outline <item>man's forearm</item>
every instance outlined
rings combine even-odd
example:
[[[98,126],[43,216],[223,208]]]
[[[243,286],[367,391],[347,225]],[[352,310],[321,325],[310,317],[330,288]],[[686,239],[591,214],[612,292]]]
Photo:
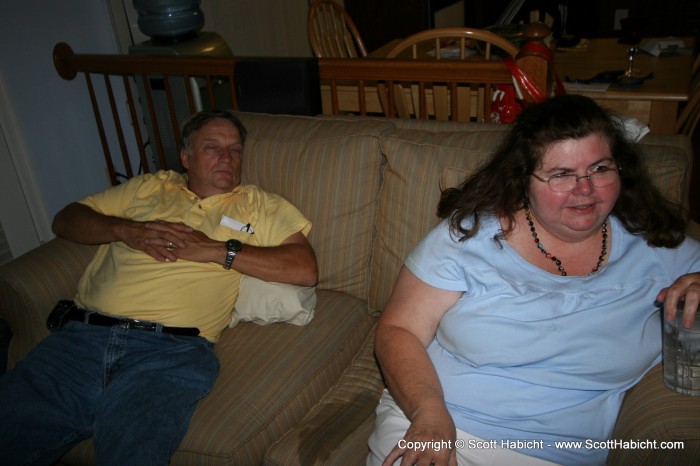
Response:
[[[316,259],[312,249],[308,245],[292,243],[293,244],[285,244],[275,247],[265,247],[245,246],[237,256],[232,267],[240,272],[263,280],[307,286],[314,286],[318,279],[318,271]]]
[[[121,226],[129,220],[104,215],[97,212],[85,205],[78,203],[71,203],[59,212],[55,217],[52,226],[53,232],[57,235],[75,242],[86,244],[103,244],[119,240],[118,231]]]
[[[179,258],[199,262],[213,262],[223,264],[226,256],[226,250],[223,242],[210,239],[204,234],[182,224],[173,224],[165,222],[140,222],[104,215],[83,204],[73,203],[67,206],[56,215],[52,227],[55,234],[75,242],[86,244],[104,244],[117,241],[123,241],[131,247],[145,252],[158,260],[168,260],[173,261]],[[264,247],[246,246],[236,257],[233,268],[241,272],[264,280],[308,286],[315,285],[318,279],[318,268],[314,252],[305,237],[299,233],[289,238],[287,242],[275,247]]]

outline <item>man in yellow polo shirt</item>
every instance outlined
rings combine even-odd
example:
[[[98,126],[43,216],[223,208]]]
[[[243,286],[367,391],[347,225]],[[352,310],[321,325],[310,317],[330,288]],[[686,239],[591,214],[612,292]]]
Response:
[[[101,245],[82,277],[74,301],[61,302],[51,319],[54,330],[17,368],[0,378],[1,416],[6,427],[0,436],[0,449],[7,464],[51,464],[82,439],[93,436],[98,464],[166,464],[184,435],[196,403],[209,392],[218,372],[218,361],[211,348],[230,320],[242,273],[264,280],[310,286],[318,279],[316,257],[306,237],[312,225],[298,210],[284,199],[251,185],[240,185],[246,129],[232,113],[223,111],[206,111],[195,115],[183,126],[181,160],[188,174],[166,171],[140,176],[71,204],[56,215],[53,226],[55,234],[80,243]]]

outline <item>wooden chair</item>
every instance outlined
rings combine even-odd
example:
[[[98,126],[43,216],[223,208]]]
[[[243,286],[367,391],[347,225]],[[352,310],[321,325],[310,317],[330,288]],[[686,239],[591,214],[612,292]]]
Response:
[[[309,9],[307,27],[309,40],[315,56],[319,58],[348,58],[365,57],[367,53],[366,48],[354,23],[344,8],[332,0],[314,0]]]
[[[689,99],[681,111],[676,122],[676,132],[693,137],[697,125],[700,120],[700,54],[698,54],[694,61],[692,71],[691,86]]]
[[[483,61],[497,60],[507,55],[515,57],[520,50],[516,45],[504,38],[487,30],[468,28],[437,28],[419,32],[405,39],[393,47],[387,54],[387,58],[422,59]],[[454,88],[454,93],[445,85],[437,83],[432,86],[432,95],[435,118],[439,120],[456,119],[450,116],[452,94],[457,98],[458,121],[489,121],[490,105],[493,89],[490,84],[473,83],[469,86],[459,86]],[[396,99],[396,111],[400,118],[418,118],[416,110],[418,91],[415,85],[407,86],[396,84],[395,95],[405,97]]]
[[[503,37],[487,30],[470,28],[435,28],[416,33],[406,38],[394,46],[387,54],[386,58],[395,58],[399,56],[410,58],[461,59],[484,59],[488,60],[497,55],[505,53],[513,57],[520,51],[517,46]],[[410,51],[410,55],[406,54],[405,51]]]
[[[687,135],[692,137],[699,121],[700,121],[700,87],[696,87],[693,93],[692,92],[689,100],[681,112],[677,121],[676,122],[676,132],[678,133]]]

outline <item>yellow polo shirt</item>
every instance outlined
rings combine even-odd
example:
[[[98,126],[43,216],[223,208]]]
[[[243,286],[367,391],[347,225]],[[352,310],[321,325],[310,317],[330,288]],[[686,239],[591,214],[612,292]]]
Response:
[[[228,325],[238,292],[240,273],[224,269],[221,264],[193,262],[181,259],[174,262],[159,262],[145,253],[131,248],[122,242],[101,245],[80,281],[75,301],[81,307],[112,315],[162,323],[167,326],[199,328],[202,336],[215,343],[224,328]],[[280,196],[264,192],[254,185],[238,186],[232,192],[201,199],[187,188],[186,176],[173,171],[162,171],[136,177],[125,183],[87,197],[80,202],[103,214],[141,221],[164,220],[170,222],[181,222],[203,232],[211,238],[222,241],[237,239],[244,243],[259,246],[276,246],[294,233],[308,234],[311,224],[294,206]],[[241,231],[241,227],[249,224],[252,232]],[[226,252],[222,249],[222,259]]]

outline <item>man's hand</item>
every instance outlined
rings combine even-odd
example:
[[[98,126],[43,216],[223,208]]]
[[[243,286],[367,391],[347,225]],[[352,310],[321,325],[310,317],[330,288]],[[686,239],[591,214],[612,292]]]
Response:
[[[84,244],[103,244],[120,241],[126,244],[133,249],[145,252],[159,261],[176,261],[178,256],[173,253],[175,248],[184,248],[186,244],[184,240],[185,235],[191,234],[192,228],[180,223],[173,223],[162,221],[143,222],[102,214],[83,204],[75,202],[68,205],[57,214],[52,225],[54,233],[69,240]]]
[[[226,251],[224,242],[211,239],[204,232],[190,228],[184,229],[185,225],[175,224],[168,224],[164,229],[162,224],[159,223],[155,225],[147,224],[148,229],[156,228],[163,232],[163,235],[167,238],[177,237],[177,241],[172,241],[172,247],[169,251],[166,247],[167,260],[175,260],[170,258],[170,254],[176,258],[197,262],[204,262],[223,263],[226,256]],[[169,227],[173,227],[172,231]]]
[[[187,258],[177,252],[185,249],[188,244],[186,240],[195,230],[187,225],[180,223],[172,223],[164,221],[156,221],[154,222],[133,222],[130,226],[125,229],[123,241],[128,245],[134,249],[141,250],[157,260],[162,262],[167,261],[176,261],[178,257]],[[206,237],[203,233],[199,234]]]

